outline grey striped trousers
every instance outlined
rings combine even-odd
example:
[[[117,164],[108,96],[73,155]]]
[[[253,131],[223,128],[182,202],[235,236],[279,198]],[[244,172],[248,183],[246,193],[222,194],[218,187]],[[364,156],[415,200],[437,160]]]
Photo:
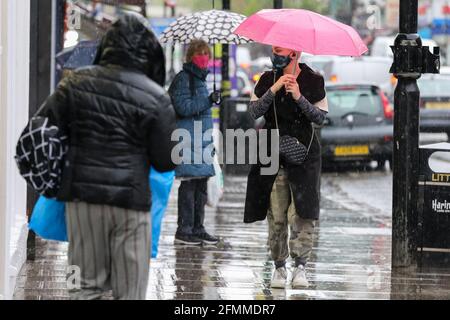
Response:
[[[70,299],[83,300],[99,299],[108,291],[112,289],[113,297],[117,299],[140,300],[145,298],[149,275],[151,232],[150,212],[141,212],[104,205],[95,205],[82,202],[66,203],[66,218],[69,242],[68,257],[69,266],[79,267],[80,277],[80,288],[69,289]]]

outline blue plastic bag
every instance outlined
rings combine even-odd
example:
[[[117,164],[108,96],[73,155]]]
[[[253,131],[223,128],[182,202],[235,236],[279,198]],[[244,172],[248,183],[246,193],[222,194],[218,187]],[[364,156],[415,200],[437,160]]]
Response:
[[[168,204],[169,198],[175,175],[175,172],[173,171],[165,173],[161,173],[152,168],[151,167],[150,178],[150,183],[152,195],[152,258],[156,258],[158,251],[158,247],[161,230],[161,226],[163,217]]]
[[[30,222],[28,227],[43,239],[59,241],[68,241],[65,217],[65,203],[53,199],[49,199],[41,196],[35,206],[33,210]],[[151,168],[149,179],[152,192],[152,206],[151,210],[152,220],[152,259],[157,256],[162,221],[168,202],[175,175],[174,171],[165,173],[161,173]]]
[[[45,198],[44,196],[40,196],[33,210],[29,225],[29,228],[32,230],[43,239],[59,241],[68,241],[65,217],[65,203],[52,199]]]

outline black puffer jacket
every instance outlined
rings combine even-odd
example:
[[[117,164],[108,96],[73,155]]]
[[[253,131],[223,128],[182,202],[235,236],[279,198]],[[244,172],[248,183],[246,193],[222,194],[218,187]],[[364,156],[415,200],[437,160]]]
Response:
[[[64,201],[82,201],[95,204],[105,204],[133,210],[148,211],[151,205],[149,183],[149,166],[153,166],[159,171],[167,171],[175,169],[171,159],[171,151],[174,144],[171,140],[171,135],[176,126],[174,110],[169,97],[161,86],[165,80],[165,69],[163,51],[158,41],[150,30],[144,25],[144,19],[134,15],[125,15],[115,23],[102,40],[94,66],[80,69],[61,82],[56,91],[47,101],[43,113],[69,134],[70,146],[65,165],[58,199]]]

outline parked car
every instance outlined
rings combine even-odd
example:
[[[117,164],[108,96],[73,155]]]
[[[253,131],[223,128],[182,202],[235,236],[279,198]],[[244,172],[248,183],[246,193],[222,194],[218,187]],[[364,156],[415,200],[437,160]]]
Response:
[[[327,64],[331,61],[337,57],[335,56],[316,56],[304,53],[302,53],[301,61],[306,64],[314,70],[325,76],[325,71],[324,69]]]
[[[380,169],[385,168],[385,162],[389,160],[392,169],[393,137],[393,109],[386,96],[378,86],[371,84],[337,84],[327,83],[327,96],[329,107],[329,113],[321,131],[322,157],[324,166],[346,162],[356,162],[367,163],[376,160]]]
[[[383,57],[377,57],[364,56],[355,58],[347,57],[335,57],[324,66],[324,76],[326,80],[336,83],[346,83],[350,82],[355,83],[372,83],[377,85],[385,92],[389,99],[392,99],[397,80],[389,71],[393,61],[393,58]]]
[[[450,74],[444,69],[442,74],[425,74],[418,80],[418,84],[420,91],[420,131],[423,132],[432,133],[445,132],[450,139]]]

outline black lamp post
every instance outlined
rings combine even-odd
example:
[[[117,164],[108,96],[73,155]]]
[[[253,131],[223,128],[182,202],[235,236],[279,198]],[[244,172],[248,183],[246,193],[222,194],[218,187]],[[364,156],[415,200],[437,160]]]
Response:
[[[400,0],[400,10],[399,33],[392,48],[394,55],[394,61],[390,71],[399,79],[395,92],[394,108],[395,113],[394,122],[393,180],[392,244],[392,267],[412,267],[416,265],[418,217],[417,211],[419,162],[418,156],[419,138],[419,103],[420,93],[416,82],[422,73],[439,73],[439,48],[435,48],[432,54],[427,47],[422,47],[422,41],[417,33],[418,5],[418,0]]]
[[[222,76],[221,87],[221,91],[222,99],[219,112],[220,122],[220,128],[221,132],[224,132],[225,126],[225,110],[227,98],[230,98],[231,84],[229,74],[229,44],[222,44],[222,59],[221,57],[222,63],[221,72]],[[231,8],[230,0],[223,0],[222,7],[223,10],[230,10]]]

